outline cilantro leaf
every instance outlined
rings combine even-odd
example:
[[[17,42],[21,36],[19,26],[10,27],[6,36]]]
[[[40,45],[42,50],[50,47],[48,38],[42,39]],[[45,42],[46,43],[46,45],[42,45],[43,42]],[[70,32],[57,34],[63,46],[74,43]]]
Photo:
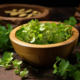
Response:
[[[9,24],[7,24],[7,28],[4,27],[6,26],[1,26],[0,24],[0,49],[4,49],[2,50],[5,51],[11,48],[12,48],[11,41],[10,43],[9,35],[12,30],[12,26]]]
[[[11,66],[11,62],[13,59],[13,53],[7,52],[8,51],[4,52],[2,59],[0,57],[0,66],[3,67],[7,68]]]
[[[70,63],[67,69],[68,71],[68,76],[71,77],[73,77],[75,73],[75,71],[78,69],[75,67],[71,64]]]
[[[15,68],[17,68],[19,66],[21,66],[19,65],[23,62],[21,61],[19,61],[16,59],[13,61],[12,62]]]
[[[15,74],[19,74],[19,70],[14,70]]]
[[[22,78],[26,76],[29,72],[26,67],[24,70],[19,73],[21,74],[19,74]]]
[[[8,52],[4,52],[2,59],[4,61],[8,63],[13,59],[13,53]]]
[[[77,22],[77,20],[72,16],[68,18],[70,19],[68,20],[64,20],[64,23],[68,25],[75,26],[75,25]]]
[[[77,22],[77,21],[72,15],[69,19],[70,23],[70,25],[75,26],[75,25]]]
[[[56,59],[58,61],[60,61],[62,59],[57,56]]]
[[[62,59],[59,65],[58,69],[61,76],[64,76],[62,75],[66,74],[66,69],[67,69],[69,65],[69,61],[64,61],[66,60]]]
[[[57,69],[54,69],[53,72],[53,74],[57,73]]]

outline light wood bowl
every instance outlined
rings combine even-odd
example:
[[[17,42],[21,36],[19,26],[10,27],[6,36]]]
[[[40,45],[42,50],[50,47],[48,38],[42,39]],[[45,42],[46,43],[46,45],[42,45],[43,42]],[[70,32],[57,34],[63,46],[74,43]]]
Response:
[[[17,38],[16,37],[15,35],[16,31],[22,26],[19,26],[17,27],[11,31],[11,32],[9,36],[13,47],[17,54],[24,60],[28,62],[32,65],[42,67],[48,67],[53,65],[56,60],[56,56],[58,56],[62,58],[65,58],[69,56],[72,52],[76,46],[78,41],[79,34],[78,30],[74,27],[72,29],[72,37],[67,40],[63,42],[54,44],[42,45],[32,44],[21,41]],[[46,21],[39,21],[45,23]],[[50,22],[51,23],[55,21],[47,21]],[[55,22],[56,24],[59,22]]]

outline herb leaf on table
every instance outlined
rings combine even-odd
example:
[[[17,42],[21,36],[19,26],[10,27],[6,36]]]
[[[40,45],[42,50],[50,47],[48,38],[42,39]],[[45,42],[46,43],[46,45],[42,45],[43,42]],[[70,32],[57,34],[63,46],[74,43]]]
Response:
[[[3,55],[1,59],[0,57],[0,66],[5,68],[6,69],[10,68],[12,65],[12,63],[15,69],[14,71],[16,75],[17,74],[20,75],[22,78],[26,76],[27,75],[29,71],[28,72],[27,68],[23,68],[25,69],[23,70],[22,71],[20,66],[22,63],[22,61],[18,61],[17,59],[13,60],[13,53],[9,52],[6,51],[6,53],[5,51]]]
[[[65,59],[61,59],[63,58],[56,57],[56,61],[53,65],[54,71],[53,69],[53,74],[59,75],[63,77],[64,80],[65,80],[69,77],[72,77],[74,79],[72,80],[76,79],[74,80],[80,80],[80,53],[78,52],[76,52],[77,56],[76,55],[77,59],[76,65],[75,63],[74,65],[70,63],[68,59],[67,60]],[[59,63],[57,66],[58,61]]]
[[[13,59],[13,53],[7,52],[8,51],[4,52],[2,59],[0,57],[0,65],[1,67],[5,67],[6,69],[10,67],[11,66],[11,62]]]
[[[26,67],[25,69],[24,67],[24,70],[19,73],[21,74],[19,74],[22,78],[26,76],[29,72]]]

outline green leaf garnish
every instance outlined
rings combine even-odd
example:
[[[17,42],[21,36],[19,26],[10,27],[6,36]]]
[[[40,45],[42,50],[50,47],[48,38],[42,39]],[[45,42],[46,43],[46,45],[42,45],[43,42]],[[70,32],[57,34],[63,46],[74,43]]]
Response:
[[[66,74],[66,70],[69,65],[69,61],[65,61],[63,58],[59,65],[58,69],[61,76],[64,76],[62,75]]]
[[[23,63],[21,62],[23,61],[19,61],[16,59],[13,61],[12,62],[13,64],[15,68],[16,68]]]
[[[75,73],[74,78],[75,76],[75,80],[80,80],[80,71],[78,69]]]
[[[4,49],[2,50],[5,51],[11,48],[12,48],[11,41],[10,43],[9,35],[12,30],[12,26],[9,24],[7,24],[7,28],[6,30],[5,26],[1,26],[0,24],[0,49]]]
[[[18,70],[14,70],[15,74],[19,74],[21,72]]]
[[[8,51],[4,52],[2,59],[0,57],[0,66],[3,67],[7,68],[11,66],[11,62],[13,59],[13,53],[7,52]]]
[[[53,74],[57,73],[57,69],[54,69],[53,72]]]
[[[20,75],[22,78],[26,76],[29,72],[26,68],[24,70],[20,72]]]
[[[29,71],[28,72],[27,68],[24,68],[23,72],[22,70],[21,72],[21,67],[20,66],[22,63],[22,61],[18,61],[17,59],[13,60],[13,53],[7,52],[8,51],[4,52],[3,56],[4,57],[0,58],[0,66],[5,68],[6,69],[10,67],[11,65],[12,67],[12,63],[15,69],[16,67],[16,70],[14,70],[15,74],[17,74],[21,76],[22,78],[26,76],[27,75]]]
[[[62,59],[57,56],[56,59],[58,61],[60,61]]]
[[[64,22],[65,24],[75,26],[75,25],[77,22],[77,20],[72,16],[68,18],[70,19],[68,20],[64,20]]]

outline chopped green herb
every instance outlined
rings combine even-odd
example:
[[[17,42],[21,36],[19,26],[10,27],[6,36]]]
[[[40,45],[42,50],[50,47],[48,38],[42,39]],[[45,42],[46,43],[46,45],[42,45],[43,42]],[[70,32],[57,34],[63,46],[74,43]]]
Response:
[[[55,22],[51,23],[47,22],[45,23],[41,23],[36,19],[34,20],[29,21],[27,25],[22,25],[18,31],[17,29],[16,36],[16,37],[22,41],[33,44],[50,44],[62,42],[70,38],[72,35],[71,30],[72,28],[73,27],[66,24],[63,23],[63,25],[60,21],[58,24],[53,23]]]

